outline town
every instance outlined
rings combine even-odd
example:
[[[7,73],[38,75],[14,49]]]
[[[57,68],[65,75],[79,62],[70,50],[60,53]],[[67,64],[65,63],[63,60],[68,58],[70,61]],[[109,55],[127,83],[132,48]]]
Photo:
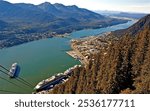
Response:
[[[92,36],[79,39],[75,39],[71,40],[71,46],[72,50],[71,51],[67,51],[67,55],[68,54],[74,58],[78,60],[83,64],[85,65],[88,64],[90,59],[92,59],[91,56],[92,55],[100,52],[101,49],[105,49],[108,48],[109,44],[111,44],[112,36],[110,33],[112,32],[110,32],[108,33],[100,34],[96,36]],[[117,40],[117,38],[114,39]]]

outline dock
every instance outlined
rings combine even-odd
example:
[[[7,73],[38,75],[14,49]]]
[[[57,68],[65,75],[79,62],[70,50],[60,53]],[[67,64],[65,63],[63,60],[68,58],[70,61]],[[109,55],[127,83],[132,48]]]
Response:
[[[66,53],[77,60],[79,60],[81,63],[82,64],[86,66],[88,63],[89,65],[89,62],[86,57],[82,54],[74,44],[71,44],[72,51],[71,49],[71,51],[67,51]]]
[[[43,80],[36,85],[34,89],[35,89],[36,92],[35,93],[45,92],[49,90],[51,90],[57,85],[63,83],[65,83],[69,78],[72,74],[73,70],[76,68],[81,67],[81,65],[76,65],[70,68],[65,71],[63,72],[65,73],[59,73],[55,75],[50,77],[50,78]]]

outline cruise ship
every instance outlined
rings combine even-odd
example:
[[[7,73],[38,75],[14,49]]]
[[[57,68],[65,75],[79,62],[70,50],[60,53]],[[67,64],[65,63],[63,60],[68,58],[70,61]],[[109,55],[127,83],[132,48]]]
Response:
[[[53,76],[49,78],[38,83],[34,89],[37,91],[39,91],[53,88],[55,85],[63,81],[63,79],[66,79],[67,77],[67,75],[62,74],[64,73],[60,73],[55,76]]]
[[[51,89],[55,86],[61,83],[62,83],[66,82],[71,75],[74,69],[78,67],[81,67],[81,65],[75,65],[75,66],[70,68],[63,73],[59,73],[45,80],[43,80],[36,85],[34,89],[37,93],[38,92],[44,90]]]
[[[13,63],[9,71],[10,78],[14,78],[17,77],[17,73],[18,65],[17,63]]]

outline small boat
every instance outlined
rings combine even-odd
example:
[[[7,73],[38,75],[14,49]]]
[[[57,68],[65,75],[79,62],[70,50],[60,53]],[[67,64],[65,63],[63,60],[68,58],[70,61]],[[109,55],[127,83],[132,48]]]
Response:
[[[17,77],[17,73],[18,65],[17,63],[13,63],[9,71],[10,78],[14,78]]]

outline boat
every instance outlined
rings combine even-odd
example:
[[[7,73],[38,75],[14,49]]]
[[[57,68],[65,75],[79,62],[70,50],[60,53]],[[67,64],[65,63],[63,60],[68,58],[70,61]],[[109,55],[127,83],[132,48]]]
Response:
[[[49,78],[45,80],[43,80],[36,85],[34,89],[38,92],[44,90],[50,89],[54,87],[54,86],[58,84],[62,81],[63,81],[63,79],[69,78],[67,76],[62,73],[60,73],[56,75]]]
[[[17,73],[18,65],[17,63],[13,63],[9,71],[9,74],[10,78],[14,78],[17,77]]]
[[[63,73],[59,73],[55,75],[50,77],[50,78],[43,80],[36,85],[34,89],[36,92],[42,91],[43,90],[47,90],[51,89],[57,85],[61,83],[62,83],[66,82],[71,75],[74,69],[78,67],[81,67],[81,65],[75,65],[75,66],[70,68]]]

